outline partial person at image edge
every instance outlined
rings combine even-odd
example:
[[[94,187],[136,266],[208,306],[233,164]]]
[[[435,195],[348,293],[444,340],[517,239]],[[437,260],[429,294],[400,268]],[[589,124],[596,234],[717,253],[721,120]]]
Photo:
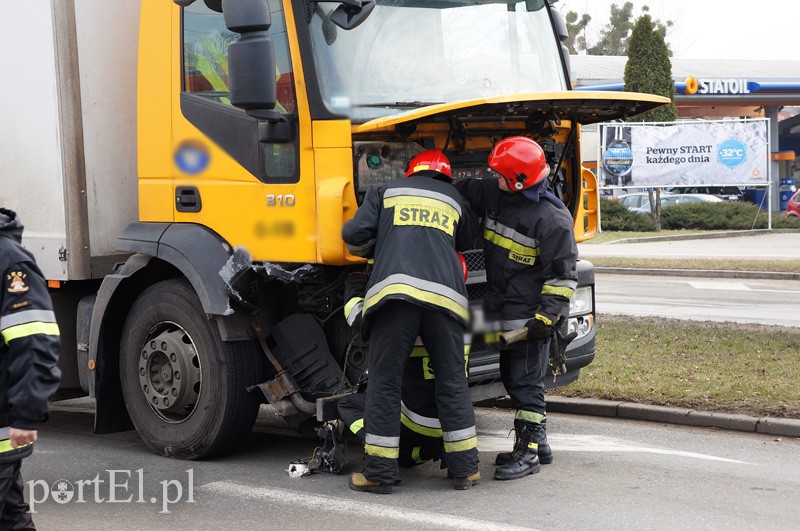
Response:
[[[21,460],[32,453],[39,425],[48,418],[50,401],[59,386],[61,373],[57,366],[60,345],[59,332],[46,282],[33,257],[21,244],[23,227],[15,212],[0,207],[0,272],[2,276],[2,289],[0,298],[0,529],[35,529],[27,504],[24,499],[21,472]]]

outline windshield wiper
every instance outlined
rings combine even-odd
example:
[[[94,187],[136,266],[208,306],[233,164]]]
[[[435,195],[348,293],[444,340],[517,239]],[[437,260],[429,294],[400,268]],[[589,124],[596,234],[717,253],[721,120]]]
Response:
[[[380,103],[358,104],[353,105],[353,107],[379,108],[384,107],[411,108],[418,108],[445,103],[443,102],[428,102],[414,101],[412,102],[390,102]]]

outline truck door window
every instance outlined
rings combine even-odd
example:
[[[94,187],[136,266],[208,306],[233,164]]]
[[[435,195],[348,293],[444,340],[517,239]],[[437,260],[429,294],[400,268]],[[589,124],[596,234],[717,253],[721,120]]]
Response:
[[[226,28],[222,14],[208,8],[204,2],[196,2],[183,9],[182,24],[183,49],[182,70],[183,92],[226,107],[227,113],[240,112],[231,105],[228,81],[228,45],[240,36]],[[272,23],[268,32],[273,41],[276,61],[277,99],[276,109],[289,121],[296,123],[296,97],[293,72],[283,9],[280,0],[269,0]],[[260,161],[256,164],[239,161],[259,179],[266,182],[296,182],[299,176],[297,150],[296,142],[276,144],[260,143]],[[236,148],[230,149],[207,124],[196,123],[190,118],[194,124],[238,160]],[[226,116],[220,114],[220,125]],[[258,140],[247,138],[248,142]],[[232,136],[229,141],[234,142]]]
[[[196,2],[183,10],[184,88],[186,92],[199,93],[212,99],[230,105],[228,82],[228,68],[227,49],[229,44],[239,36],[226,28],[222,14],[211,10],[202,2]],[[277,96],[279,111],[289,114],[296,112],[296,99],[284,17],[282,8],[278,0],[270,0],[272,24],[268,33],[273,40],[276,58]]]

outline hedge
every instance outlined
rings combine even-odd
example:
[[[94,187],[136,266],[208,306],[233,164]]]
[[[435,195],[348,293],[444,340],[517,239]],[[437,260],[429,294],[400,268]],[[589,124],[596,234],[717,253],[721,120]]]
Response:
[[[703,230],[743,230],[767,228],[767,213],[760,210],[758,206],[749,203],[735,202],[722,202],[720,203],[695,203],[666,206],[661,209],[661,227],[666,230],[688,229]],[[612,231],[625,231],[646,232],[655,230],[655,224],[649,214],[636,213],[606,198],[600,198],[601,224],[603,230]],[[772,213],[772,228],[783,228],[800,229],[800,218],[787,218],[781,213]]]

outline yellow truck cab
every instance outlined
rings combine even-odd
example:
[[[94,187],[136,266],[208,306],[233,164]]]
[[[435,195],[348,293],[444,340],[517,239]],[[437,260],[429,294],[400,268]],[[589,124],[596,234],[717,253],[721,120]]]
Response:
[[[59,317],[76,328],[76,349],[65,347],[65,358],[77,363],[81,390],[96,399],[96,432],[136,429],[150,448],[163,455],[195,460],[235,448],[252,428],[260,403],[267,402],[292,425],[324,419],[330,414],[330,397],[352,390],[367,366],[367,346],[352,339],[342,312],[345,267],[363,262],[348,253],[341,239],[342,226],[353,215],[368,187],[401,177],[410,158],[427,148],[443,148],[451,161],[455,178],[489,177],[486,162],[491,145],[509,135],[527,135],[542,144],[552,169],[550,183],[574,215],[576,239],[589,239],[597,230],[597,184],[580,162],[580,125],[617,119],[652,109],[667,99],[632,93],[572,92],[564,22],[550,0],[342,0],[140,0],[137,100],[115,103],[136,108],[138,219],[129,219],[116,242],[122,256],[111,271],[64,275],[53,298],[69,300],[56,306]],[[567,354],[567,371],[553,386],[572,382],[595,355],[594,275],[591,263],[580,261],[578,289],[571,305],[568,326],[579,333]],[[468,374],[474,400],[505,395],[499,380],[498,353],[474,339]],[[477,312],[486,284],[479,241],[468,254],[470,298]],[[108,183],[130,179],[110,166],[84,177]],[[99,231],[104,227],[91,214],[84,230]],[[106,220],[122,217],[122,209],[103,212]]]

